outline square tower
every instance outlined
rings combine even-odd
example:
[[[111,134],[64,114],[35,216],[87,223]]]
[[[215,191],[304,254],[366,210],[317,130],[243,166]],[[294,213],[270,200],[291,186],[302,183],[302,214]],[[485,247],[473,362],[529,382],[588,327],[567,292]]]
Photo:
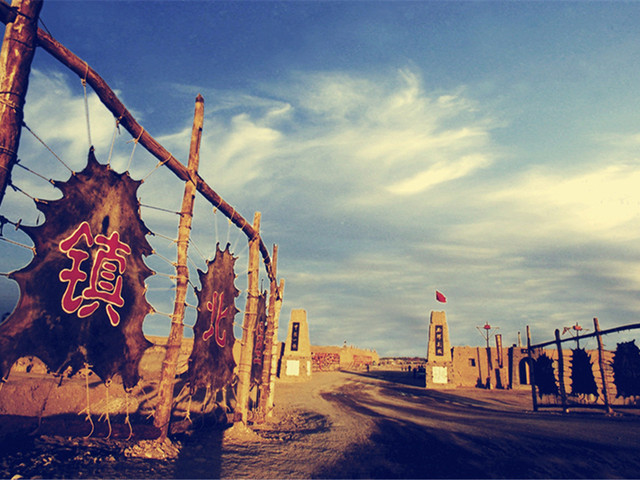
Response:
[[[426,386],[430,387],[445,386],[449,384],[449,376],[452,365],[452,358],[448,327],[445,311],[432,311],[430,318],[426,371]]]
[[[281,362],[280,375],[280,379],[297,380],[306,380],[310,379],[311,373],[311,354],[309,332],[306,310],[300,309],[295,309],[291,311],[291,317],[288,328],[288,333]]]

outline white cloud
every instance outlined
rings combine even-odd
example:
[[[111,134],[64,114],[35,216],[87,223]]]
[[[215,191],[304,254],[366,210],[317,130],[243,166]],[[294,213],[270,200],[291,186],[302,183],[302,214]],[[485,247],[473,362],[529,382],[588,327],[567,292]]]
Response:
[[[423,192],[436,185],[463,177],[468,175],[480,168],[486,167],[490,162],[486,156],[482,155],[467,155],[458,160],[450,162],[439,162],[407,179],[395,183],[387,187],[388,192],[398,195],[410,195]]]
[[[500,205],[500,209],[512,212],[513,227],[518,228],[535,218],[536,228],[527,229],[527,234],[533,238],[542,237],[548,238],[552,237],[578,240],[595,237],[613,242],[637,239],[640,225],[640,172],[632,165],[610,165],[594,169],[590,172],[573,174],[560,171],[532,171],[522,176],[520,180],[500,191],[487,194],[486,199],[496,205]]]

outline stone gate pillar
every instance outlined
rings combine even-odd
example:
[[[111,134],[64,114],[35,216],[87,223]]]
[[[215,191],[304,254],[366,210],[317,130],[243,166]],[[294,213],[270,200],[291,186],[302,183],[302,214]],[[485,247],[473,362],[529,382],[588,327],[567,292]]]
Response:
[[[281,362],[280,374],[280,378],[284,380],[302,381],[309,380],[311,375],[311,354],[309,333],[306,310],[300,309],[295,309],[291,311],[291,317],[288,328],[288,333]]]
[[[445,311],[432,311],[430,319],[426,371],[426,387],[430,388],[446,386],[449,385],[452,372],[452,358],[448,327]]]

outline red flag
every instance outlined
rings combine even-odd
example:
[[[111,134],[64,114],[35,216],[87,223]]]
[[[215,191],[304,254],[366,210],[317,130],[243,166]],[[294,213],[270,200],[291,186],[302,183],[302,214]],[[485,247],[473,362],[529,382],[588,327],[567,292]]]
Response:
[[[440,292],[436,290],[436,300],[442,303],[446,303],[446,299],[445,295],[444,295]]]

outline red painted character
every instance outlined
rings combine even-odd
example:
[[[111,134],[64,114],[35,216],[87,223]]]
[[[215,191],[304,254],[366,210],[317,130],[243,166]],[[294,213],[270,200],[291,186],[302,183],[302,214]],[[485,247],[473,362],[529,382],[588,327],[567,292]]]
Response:
[[[99,306],[101,301],[107,302],[106,311],[112,325],[117,326],[120,321],[120,316],[115,307],[121,307],[125,304],[122,297],[123,275],[126,268],[126,255],[131,254],[131,248],[126,244],[120,241],[118,232],[114,232],[108,237],[100,234],[93,238],[88,223],[84,221],[73,233],[59,244],[59,249],[72,259],[72,268],[60,271],[59,279],[64,282],[69,282],[62,300],[62,308],[67,313],[77,312],[78,317],[84,318],[92,314]],[[84,250],[74,249],[83,236],[87,247],[91,247],[94,243],[102,247],[97,252],[89,275],[89,286],[83,290],[80,296],[74,297],[76,284],[87,279],[87,275],[81,269],[81,263],[90,256]],[[89,300],[90,304],[82,305],[83,300]]]
[[[227,314],[229,307],[222,309],[224,294],[224,292],[221,292],[218,297],[218,292],[213,292],[213,302],[207,302],[206,306],[211,313],[211,320],[209,329],[203,333],[203,340],[207,341],[211,336],[215,336],[215,340],[218,346],[222,348],[226,346],[226,331],[222,331],[220,323],[221,321]]]

